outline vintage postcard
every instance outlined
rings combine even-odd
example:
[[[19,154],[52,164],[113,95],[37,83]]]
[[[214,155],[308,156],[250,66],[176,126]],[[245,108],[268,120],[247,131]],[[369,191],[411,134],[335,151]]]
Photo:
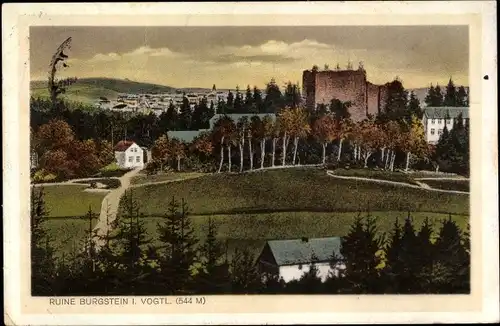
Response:
[[[5,323],[12,325],[155,324],[235,324],[498,322],[498,244],[496,19],[494,2],[403,2],[96,4],[11,4],[3,7],[3,131],[4,169]]]

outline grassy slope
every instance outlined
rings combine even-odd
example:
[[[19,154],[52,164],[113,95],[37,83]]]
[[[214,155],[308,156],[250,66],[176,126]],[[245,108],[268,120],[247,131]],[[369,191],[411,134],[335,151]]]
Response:
[[[51,239],[51,245],[55,250],[54,255],[60,258],[62,254],[69,255],[84,247],[84,243],[87,230],[88,232],[88,222],[87,220],[72,218],[50,218],[45,224],[45,226]],[[98,222],[94,220],[92,224],[92,228]]]
[[[101,203],[107,192],[87,192],[83,191],[87,186],[71,185],[57,185],[55,186],[48,186],[44,188],[46,206],[48,211],[49,217],[67,217],[82,216],[86,214],[90,206],[94,213],[99,214],[101,207]]]
[[[378,179],[399,182],[403,182],[411,184],[416,185],[416,184],[411,175],[400,172],[394,172],[377,170],[367,169],[337,169],[333,171],[333,173],[340,176],[347,176],[360,177],[374,179]]]
[[[164,214],[171,196],[186,199],[194,215],[238,214],[268,212],[338,212],[375,211],[413,211],[460,214],[469,215],[468,195],[448,194],[384,184],[378,184],[367,181],[340,180],[327,176],[323,171],[312,169],[289,169],[243,174],[222,174],[167,184],[150,185],[133,189],[135,196],[141,202],[145,215],[156,216]]]
[[[83,78],[67,88],[67,93],[62,96],[64,98],[70,101],[80,102],[88,104],[93,104],[101,97],[105,97],[111,100],[116,100],[118,93],[144,93],[167,92],[173,91],[171,87],[167,86],[116,79],[108,78]],[[35,97],[48,97],[47,83],[44,81],[31,81],[31,95]]]
[[[424,180],[420,181],[422,182],[429,185],[430,187],[438,189],[453,190],[469,192],[470,190],[470,184],[469,180]]]
[[[195,178],[204,175],[204,173],[194,172],[176,172],[174,173],[159,174],[153,175],[139,174],[133,177],[131,181],[132,184],[141,184],[153,182],[158,182],[174,180],[181,179],[186,179]]]

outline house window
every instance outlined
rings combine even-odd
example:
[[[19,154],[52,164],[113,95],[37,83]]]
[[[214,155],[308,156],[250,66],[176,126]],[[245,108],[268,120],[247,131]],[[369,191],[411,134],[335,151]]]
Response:
[[[130,156],[128,161],[131,163],[133,162],[133,156]]]
[[[432,136],[433,135],[435,134],[435,130],[433,127],[430,132]]]
[[[438,131],[438,135],[441,135],[443,130],[444,129],[439,129]]]
[[[431,122],[431,124],[435,124],[435,119],[432,119]]]
[[[140,162],[140,156],[136,156],[136,162]]]
[[[302,270],[302,266],[303,268],[302,264],[299,264],[298,267],[299,270]]]

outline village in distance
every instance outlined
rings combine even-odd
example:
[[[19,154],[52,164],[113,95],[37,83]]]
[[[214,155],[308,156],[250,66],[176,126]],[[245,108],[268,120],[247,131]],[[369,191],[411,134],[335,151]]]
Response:
[[[31,80],[30,91],[31,241],[31,290],[32,296],[254,294],[445,294],[470,293],[469,87],[455,84],[451,76],[445,86],[430,80],[426,88],[406,89],[399,76],[380,84],[371,83],[363,63],[320,67],[311,61],[311,68],[302,71],[302,81],[280,83],[272,78],[262,90],[250,81],[242,88],[218,89],[216,80],[206,88],[181,88],[108,77],[64,77],[64,70],[72,64],[70,46],[75,40],[69,37],[51,52],[48,80]]]

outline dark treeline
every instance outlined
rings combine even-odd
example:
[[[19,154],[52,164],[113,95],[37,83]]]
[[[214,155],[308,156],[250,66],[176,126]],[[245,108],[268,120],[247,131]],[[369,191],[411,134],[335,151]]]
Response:
[[[318,270],[314,263],[301,279],[285,283],[274,275],[264,275],[258,268],[255,255],[247,250],[236,249],[229,260],[226,246],[219,240],[217,225],[211,218],[201,239],[195,232],[186,202],[172,198],[163,218],[158,222],[157,229],[159,241],[154,244],[147,234],[139,205],[130,192],[124,196],[116,224],[116,231],[109,232],[100,239],[100,250],[96,248],[95,242],[88,240],[81,244],[81,250],[55,258],[54,252],[60,249],[52,247],[45,228],[47,217],[44,201],[43,190],[33,190],[31,198],[31,219],[32,295],[37,296],[91,295],[145,295],[204,294],[301,293],[358,294],[393,293],[470,293],[470,257],[468,232],[463,233],[451,218],[442,220],[436,235],[428,218],[417,230],[409,213],[401,222],[396,220],[389,235],[381,235],[374,219],[368,216],[356,218],[347,235],[342,239],[341,254],[345,267],[338,276],[331,276],[323,283],[318,276]],[[332,254],[332,264],[338,263],[340,259]],[[92,219],[96,216],[90,211],[85,218]],[[88,235],[92,236],[93,232],[90,226]]]
[[[444,93],[438,83],[436,86],[431,85],[426,96],[425,101],[426,105],[430,107],[440,107],[444,106],[453,107],[467,107],[469,103],[470,94],[466,90],[464,86],[461,86],[457,88],[452,79],[450,79],[444,91]]]

